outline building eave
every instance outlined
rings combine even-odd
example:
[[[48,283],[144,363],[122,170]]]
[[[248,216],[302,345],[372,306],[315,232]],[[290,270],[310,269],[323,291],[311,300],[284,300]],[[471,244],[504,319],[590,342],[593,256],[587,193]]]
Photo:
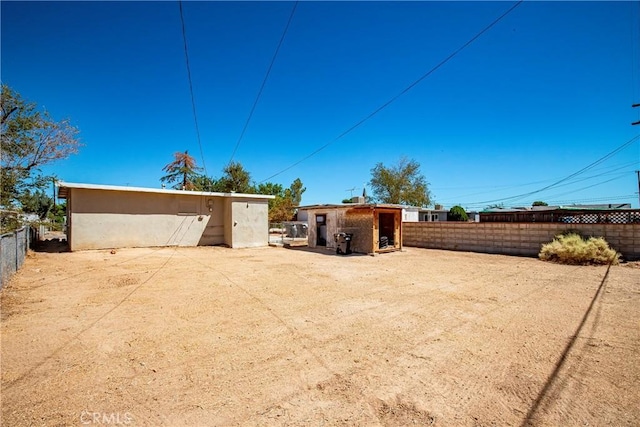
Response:
[[[62,199],[66,199],[68,195],[69,190],[74,189],[84,189],[110,191],[133,192],[143,193],[164,194],[169,194],[193,196],[223,197],[234,198],[271,199],[275,199],[275,196],[258,194],[211,192],[153,188],[143,187],[138,187],[120,186],[96,184],[81,183],[57,182],[58,192],[58,197]]]
[[[402,209],[406,207],[401,205],[385,204],[361,204],[348,203],[344,204],[320,204],[314,205],[300,206],[296,209],[303,210],[342,209]]]

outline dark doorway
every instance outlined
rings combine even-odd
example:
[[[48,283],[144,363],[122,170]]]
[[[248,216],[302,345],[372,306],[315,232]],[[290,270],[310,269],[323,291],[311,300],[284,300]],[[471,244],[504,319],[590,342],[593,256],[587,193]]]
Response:
[[[383,249],[388,246],[394,246],[395,224],[395,215],[392,213],[379,213],[379,248]]]
[[[326,246],[327,242],[326,216],[325,214],[316,215],[316,246]]]

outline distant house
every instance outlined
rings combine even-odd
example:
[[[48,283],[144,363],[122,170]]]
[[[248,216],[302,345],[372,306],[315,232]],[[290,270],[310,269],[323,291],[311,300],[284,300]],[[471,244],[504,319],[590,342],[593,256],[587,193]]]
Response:
[[[59,186],[59,197],[67,200],[67,238],[70,250],[140,247],[224,245],[234,248],[268,246],[268,200],[275,196],[232,193],[221,193],[70,183],[61,182]]]
[[[402,208],[402,221],[405,222],[418,222],[420,217],[420,209],[422,209],[418,207],[406,206]]]
[[[370,254],[399,250],[402,248],[402,217],[403,207],[399,205],[375,204],[356,204],[330,205],[321,205],[303,206],[298,208],[298,220],[308,222],[308,247],[324,247],[336,250],[335,233],[352,233],[351,248],[354,252]]]
[[[448,210],[440,209],[429,209],[421,208],[419,212],[419,221],[433,222],[442,221],[447,221],[448,215]]]

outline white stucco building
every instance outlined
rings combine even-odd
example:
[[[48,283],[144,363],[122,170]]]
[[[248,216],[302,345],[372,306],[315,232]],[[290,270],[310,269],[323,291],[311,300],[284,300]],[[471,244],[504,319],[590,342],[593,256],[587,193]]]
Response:
[[[60,182],[58,194],[60,198],[67,200],[67,238],[70,250],[98,249],[132,247],[224,245],[234,248],[268,246],[268,200],[275,196],[248,194],[207,192],[71,183]]]

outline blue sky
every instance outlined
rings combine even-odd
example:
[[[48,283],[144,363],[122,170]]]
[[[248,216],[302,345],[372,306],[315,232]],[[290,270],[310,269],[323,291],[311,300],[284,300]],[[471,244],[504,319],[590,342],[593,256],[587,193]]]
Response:
[[[598,165],[554,187],[528,196],[512,197],[539,190],[584,168],[640,134],[640,126],[630,126],[640,118],[640,108],[632,109],[631,103],[640,103],[640,7],[637,2],[524,2],[460,53],[382,111],[339,140],[333,140],[450,55],[515,3],[509,2],[303,2],[299,3],[252,119],[233,159],[241,162],[257,182],[269,178],[331,141],[328,147],[298,165],[270,179],[288,186],[298,176],[307,188],[302,204],[335,203],[361,191],[377,161],[391,166],[403,156],[417,160],[431,188],[433,199],[448,208],[457,203],[471,210],[502,201],[508,206],[529,204],[536,199],[559,203],[638,203],[636,170],[640,168],[640,144],[637,140]],[[294,4],[289,2],[183,2],[183,7],[194,94],[204,159],[200,155],[192,111],[178,2],[1,2],[1,79],[59,119],[68,117],[80,129],[83,146],[79,154],[44,169],[65,181],[134,186],[159,187],[163,167],[176,151],[189,150],[209,174],[219,178],[234,149]]]

